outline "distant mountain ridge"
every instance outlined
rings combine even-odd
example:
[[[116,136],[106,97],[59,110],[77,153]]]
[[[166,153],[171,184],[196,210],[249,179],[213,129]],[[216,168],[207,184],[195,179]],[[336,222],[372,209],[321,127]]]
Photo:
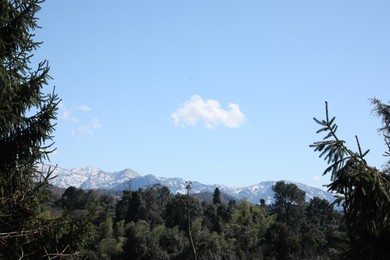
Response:
[[[71,186],[84,189],[109,189],[121,191],[127,189],[135,190],[139,188],[145,188],[159,183],[168,187],[173,194],[179,193],[183,194],[186,193],[186,180],[179,178],[169,178],[150,175],[142,175],[130,169],[126,169],[118,172],[109,173],[95,167],[76,168],[68,170],[58,167],[54,169],[52,176],[57,176],[50,180],[50,184],[62,188],[67,188]],[[246,198],[249,202],[258,203],[260,199],[265,199],[268,204],[274,201],[272,187],[277,181],[271,181],[261,182],[257,184],[246,187],[236,187],[225,185],[207,185],[196,181],[192,181],[192,186],[191,193],[213,192],[217,186],[223,194],[224,193],[239,200]],[[306,199],[307,201],[314,197],[318,197],[333,202],[334,198],[332,193],[305,184],[288,181],[284,181],[287,183],[292,183],[298,186],[302,190],[306,192]],[[47,172],[51,166],[47,165],[41,165],[40,170]]]

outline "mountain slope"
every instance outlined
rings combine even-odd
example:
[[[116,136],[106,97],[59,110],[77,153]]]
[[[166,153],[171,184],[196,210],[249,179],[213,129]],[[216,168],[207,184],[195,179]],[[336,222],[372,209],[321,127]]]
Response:
[[[140,176],[137,172],[127,169],[118,172],[110,173],[105,172],[96,167],[76,168],[69,170],[58,167],[55,168],[49,165],[43,165],[38,167],[38,169],[45,172],[49,171],[49,167],[54,168],[54,169],[52,176],[56,176],[54,179],[50,180],[50,184],[62,188],[67,188],[71,186],[84,189],[112,189],[114,185],[119,185],[130,180]]]
[[[152,175],[141,175],[132,170],[127,169],[117,172],[109,173],[101,170],[95,167],[77,168],[69,170],[58,167],[54,169],[52,176],[58,176],[51,180],[50,184],[58,187],[65,188],[72,186],[84,189],[109,189],[121,191],[127,189],[135,190],[139,188],[146,188],[156,184],[160,184],[168,187],[173,194],[179,193],[183,194],[186,193],[186,180],[179,178],[172,178],[160,177]],[[265,199],[267,204],[273,203],[273,195],[272,186],[277,182],[273,181],[262,182],[248,187],[235,187],[224,185],[207,185],[192,180],[191,193],[213,192],[217,186],[220,191],[232,197],[240,200],[245,198],[252,203],[259,203],[259,199]],[[335,198],[331,193],[305,184],[285,181],[287,183],[293,183],[306,193],[306,200],[308,201],[315,196],[322,199],[326,199],[332,202]],[[39,170],[48,171],[49,166],[45,165]]]

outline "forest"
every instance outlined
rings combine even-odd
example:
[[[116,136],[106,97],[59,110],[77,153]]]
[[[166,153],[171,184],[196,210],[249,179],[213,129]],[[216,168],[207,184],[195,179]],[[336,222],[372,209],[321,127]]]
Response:
[[[212,203],[201,201],[187,194],[172,195],[167,187],[158,185],[135,191],[125,190],[119,199],[109,195],[100,195],[94,190],[87,191],[73,187],[67,189],[61,194],[54,195],[48,204],[54,214],[67,215],[76,221],[68,227],[71,234],[60,237],[55,245],[59,248],[67,248],[67,252],[78,252],[80,258],[91,259],[337,259],[343,257],[350,245],[346,232],[342,213],[334,210],[332,205],[327,200],[315,198],[305,203],[305,193],[293,184],[286,184],[281,180],[272,187],[275,194],[275,203],[267,206],[262,199],[257,206],[244,201],[236,201],[222,202],[220,192],[217,187],[212,195]]]
[[[156,185],[137,190],[125,190],[118,196],[70,187],[61,193],[49,184],[52,172],[40,172],[36,166],[47,159],[54,150],[54,133],[60,99],[55,90],[45,92],[50,79],[48,61],[42,61],[32,68],[31,57],[41,43],[34,40],[34,30],[38,28],[36,15],[43,0],[12,1],[0,0],[0,242],[0,259],[390,259],[388,244],[390,240],[390,160],[390,105],[375,98],[371,99],[374,114],[383,120],[380,130],[387,148],[383,170],[372,167],[366,160],[367,151],[361,150],[360,141],[356,136],[357,150],[351,150],[337,134],[338,127],[325,102],[325,119],[313,119],[319,126],[318,134],[325,135],[309,146],[329,164],[323,173],[331,178],[327,188],[336,195],[335,205],[317,197],[305,202],[305,193],[295,185],[279,181],[273,187],[275,202],[268,206],[261,197],[257,206],[246,201],[222,201],[223,196],[217,187],[212,195],[212,203],[194,198],[191,193],[191,184],[187,185],[187,194],[171,194],[167,187]],[[333,210],[336,204],[341,210]]]

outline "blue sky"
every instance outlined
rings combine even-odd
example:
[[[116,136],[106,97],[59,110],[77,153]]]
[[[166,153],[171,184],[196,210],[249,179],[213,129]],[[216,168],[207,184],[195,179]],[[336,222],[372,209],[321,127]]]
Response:
[[[318,187],[329,182],[329,176],[320,177],[326,165],[308,145],[322,138],[314,133],[318,128],[312,117],[324,118],[324,102],[328,101],[331,114],[335,115],[339,124],[339,134],[354,149],[354,135],[358,135],[363,147],[372,149],[367,160],[378,168],[385,160],[382,156],[385,149],[382,138],[377,132],[381,121],[372,114],[369,98],[376,97],[387,102],[389,98],[390,68],[390,2],[386,1],[184,1],[47,1],[38,15],[41,29],[36,32],[36,39],[44,42],[34,55],[36,60],[48,59],[50,64],[52,80],[47,90],[54,86],[62,100],[59,111],[55,137],[57,152],[51,156],[51,162],[65,168],[96,166],[106,171],[118,171],[128,167],[140,173],[169,177],[180,177],[209,184],[220,183],[238,186],[245,186],[268,180],[290,180],[310,184]]]

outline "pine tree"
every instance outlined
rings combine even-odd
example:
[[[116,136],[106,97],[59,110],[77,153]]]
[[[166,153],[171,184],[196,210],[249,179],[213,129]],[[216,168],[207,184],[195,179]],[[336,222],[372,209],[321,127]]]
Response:
[[[349,238],[353,247],[350,251],[352,257],[360,259],[390,259],[390,252],[388,248],[388,241],[390,241],[390,178],[386,170],[382,171],[370,166],[367,162],[365,158],[369,150],[363,151],[357,137],[356,136],[357,147],[357,151],[353,151],[346,146],[346,142],[340,139],[336,133],[338,127],[335,121],[335,117],[329,118],[327,102],[326,104],[326,118],[323,120],[314,119],[321,127],[316,133],[325,132],[326,134],[322,141],[316,142],[311,146],[323,156],[330,166],[325,170],[324,174],[331,173],[331,182],[328,186],[329,190],[339,194],[337,201],[343,206],[345,215]],[[390,155],[390,106],[385,104],[374,98],[372,102],[375,107],[375,111],[383,120],[383,127],[379,130],[383,133],[385,142],[389,149],[384,155]]]
[[[54,92],[45,94],[42,89],[50,80],[48,62],[44,61],[36,65],[32,64],[31,59],[34,52],[41,43],[33,40],[34,31],[38,28],[36,14],[40,9],[43,0],[0,0],[0,259],[8,259],[21,258],[25,257],[32,258],[45,247],[45,237],[50,233],[47,214],[44,214],[43,203],[47,197],[46,188],[51,173],[44,173],[38,170],[37,166],[42,160],[47,159],[52,150],[52,134],[54,130],[53,120],[56,119],[56,112],[59,99]]]
[[[221,194],[221,193],[218,187],[216,187],[212,196],[213,196],[213,204],[220,204],[222,203]]]
[[[305,211],[305,192],[292,183],[287,183],[287,184],[283,181],[278,181],[272,187],[274,194],[275,201],[272,206],[275,212],[279,221],[284,222],[288,224],[297,230],[304,220]]]

